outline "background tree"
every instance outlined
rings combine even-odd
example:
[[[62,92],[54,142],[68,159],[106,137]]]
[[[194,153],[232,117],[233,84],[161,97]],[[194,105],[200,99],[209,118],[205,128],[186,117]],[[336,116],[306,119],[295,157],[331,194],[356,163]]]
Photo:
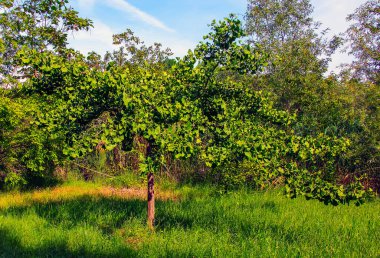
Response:
[[[252,41],[259,44],[270,53],[268,69],[251,80],[253,87],[274,93],[276,106],[296,112],[299,117],[294,129],[298,135],[316,135],[321,132],[333,136],[349,138],[352,143],[349,151],[343,156],[339,157],[339,170],[342,178],[351,178],[373,170],[378,164],[379,129],[374,129],[379,126],[377,121],[378,113],[378,87],[368,82],[363,83],[357,81],[367,76],[373,83],[378,75],[378,44],[378,1],[370,1],[358,9],[349,19],[357,21],[347,30],[347,39],[351,44],[351,53],[359,58],[352,66],[357,72],[356,80],[350,76],[338,78],[334,75],[326,76],[330,56],[342,43],[342,39],[334,36],[330,41],[325,39],[324,35],[325,31],[320,31],[320,24],[313,21],[311,17],[313,8],[309,0],[250,0],[248,6],[246,21],[246,29],[250,36]]]
[[[380,0],[370,0],[365,3],[356,9],[355,12],[347,17],[347,21],[352,23],[345,33],[347,43],[348,41],[349,54],[353,55],[356,59],[351,65],[355,77],[361,79],[368,80],[378,85],[380,84],[380,8]]]
[[[309,105],[308,99],[315,99],[317,94],[319,83],[327,70],[328,66],[329,57],[339,44],[339,40],[336,38],[330,42],[323,37],[325,30],[319,35],[320,24],[314,21],[311,17],[313,8],[309,0],[249,0],[246,16],[246,29],[252,42],[261,46],[269,55],[268,66],[266,70],[255,83],[257,88],[263,88],[272,92],[278,97],[277,106],[302,113],[305,105]]]
[[[376,0],[370,0],[358,7],[353,14],[348,15],[347,20],[352,23],[345,33],[345,39],[347,44],[346,49],[350,55],[354,55],[355,59],[351,64],[346,65],[341,74],[341,82],[344,93],[344,98],[340,97],[343,103],[347,103],[345,110],[341,114],[349,115],[355,122],[350,126],[346,127],[346,133],[352,140],[353,146],[348,154],[347,166],[357,175],[365,173],[369,175],[373,187],[380,193],[380,133],[379,129],[380,125],[380,109],[379,105],[380,97],[380,47],[379,43],[380,37],[380,1]],[[350,108],[352,112],[347,112]]]
[[[113,51],[112,56],[112,60],[116,65],[120,66],[129,65],[140,66],[159,65],[163,65],[169,58],[172,54],[170,48],[162,49],[162,44],[156,43],[148,47],[139,37],[135,36],[133,31],[128,28],[125,32],[118,34],[113,35],[113,44],[121,47],[117,50]]]
[[[74,32],[80,30],[88,30],[92,25],[92,21],[88,19],[84,19],[78,16],[78,12],[68,6],[68,0],[6,0],[0,2],[0,37],[4,43],[4,51],[0,51],[0,57],[4,60],[0,68],[0,73],[5,77],[16,79],[22,77],[29,77],[33,71],[19,71],[19,62],[16,57],[17,52],[23,47],[25,47],[39,51],[51,50],[60,55],[64,55],[68,44],[67,39],[69,32]]]

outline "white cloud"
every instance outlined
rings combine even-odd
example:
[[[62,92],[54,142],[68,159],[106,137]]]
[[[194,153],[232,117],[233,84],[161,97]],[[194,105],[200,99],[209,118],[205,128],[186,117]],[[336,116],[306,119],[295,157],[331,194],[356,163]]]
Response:
[[[187,54],[188,50],[194,48],[196,44],[196,42],[186,39],[183,38],[178,35],[175,35],[167,33],[162,33],[160,34],[156,32],[152,31],[137,31],[136,35],[140,37],[144,41],[146,45],[151,45],[155,42],[161,43],[163,47],[164,48],[168,48],[167,47],[171,49],[174,55],[174,57],[182,57]]]
[[[94,20],[94,27],[89,31],[83,31],[75,32],[69,39],[70,47],[80,51],[81,53],[86,54],[91,51],[94,51],[102,55],[104,55],[106,51],[112,51],[118,47],[112,44],[112,35],[121,32],[118,28],[112,28],[101,21],[98,20]],[[193,49],[196,44],[197,43],[190,40],[182,38],[176,34],[170,33],[159,33],[158,31],[151,29],[146,30],[139,30],[135,31],[136,36],[140,37],[144,41],[146,45],[151,45],[155,42],[161,43],[164,48],[169,47],[172,51],[175,57],[181,57],[187,54],[189,49]]]
[[[79,7],[82,9],[91,9],[95,4],[96,0],[78,0]]]
[[[364,0],[317,0],[319,1],[313,0],[312,2],[315,7],[315,13],[314,15],[317,21],[322,21],[324,26],[328,27],[335,33],[343,32],[347,29],[348,25],[346,19],[347,15],[354,12],[356,8],[366,1]]]
[[[163,30],[170,32],[174,32],[174,30],[168,27],[162,22],[156,18],[146,13],[125,1],[126,0],[106,0],[107,3],[112,7],[117,7],[117,9],[121,10],[133,15],[138,19],[150,25]]]
[[[112,35],[115,34],[109,26],[98,20],[94,20],[94,28],[88,31],[80,31],[73,34],[72,37],[69,37],[69,41],[70,47],[80,51],[81,53],[86,54],[91,51],[94,51],[100,54],[104,54],[107,50],[111,50],[116,47],[112,44]]]
[[[185,56],[188,52],[189,49],[194,49],[196,45],[194,42],[187,40],[176,39],[173,43],[173,41],[169,41],[165,43],[163,43],[164,45],[169,47],[172,51],[175,57],[181,57]]]

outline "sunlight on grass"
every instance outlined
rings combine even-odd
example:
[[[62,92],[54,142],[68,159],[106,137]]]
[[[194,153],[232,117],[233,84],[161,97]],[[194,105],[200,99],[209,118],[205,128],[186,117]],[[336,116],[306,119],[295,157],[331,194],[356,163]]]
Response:
[[[106,187],[101,185],[90,183],[78,183],[80,182],[48,189],[40,190],[24,193],[16,192],[4,193],[0,194],[0,209],[16,206],[27,206],[34,202],[46,203],[50,202],[59,201],[72,200],[79,197],[89,195],[89,196],[106,197],[115,197],[123,199],[138,199],[142,200],[146,199],[147,194],[145,189],[141,188],[122,188]],[[159,200],[177,199],[179,195],[172,191],[166,190],[164,191],[158,191],[156,198]]]

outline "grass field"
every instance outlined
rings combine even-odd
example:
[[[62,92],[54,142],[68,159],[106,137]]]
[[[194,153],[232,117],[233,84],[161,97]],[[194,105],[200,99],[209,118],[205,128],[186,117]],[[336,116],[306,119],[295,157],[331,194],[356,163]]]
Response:
[[[326,206],[315,201],[307,201],[301,198],[293,200],[285,198],[278,190],[263,192],[238,191],[223,195],[219,195],[209,187],[172,187],[157,190],[158,198],[156,205],[156,232],[149,232],[145,226],[146,208],[144,189],[117,189],[90,183],[72,183],[52,189],[25,193],[12,193],[0,194],[0,257],[214,257],[376,257],[380,257],[380,201],[376,200],[358,207],[352,206]]]

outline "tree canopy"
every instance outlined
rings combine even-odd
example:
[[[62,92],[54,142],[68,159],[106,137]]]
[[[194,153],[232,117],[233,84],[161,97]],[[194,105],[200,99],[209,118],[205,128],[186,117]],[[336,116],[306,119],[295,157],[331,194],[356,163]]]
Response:
[[[352,23],[346,32],[346,39],[349,44],[349,53],[357,59],[352,63],[351,67],[354,71],[356,77],[367,80],[379,85],[380,81],[380,13],[380,0],[372,0],[365,3],[355,10],[355,12],[349,15],[347,20]]]
[[[79,17],[78,12],[68,6],[68,0],[24,0],[20,1],[16,0],[6,0],[0,2],[0,37],[2,40],[2,45],[3,51],[0,52],[0,59],[3,61],[0,67],[2,76],[2,82],[8,75],[11,78],[29,77],[33,71],[20,70],[19,62],[16,55],[21,48],[26,47],[41,52],[48,50],[52,50],[58,54],[65,55],[67,48],[67,37],[69,32],[74,32],[80,30],[88,30],[92,25],[92,21]]]

